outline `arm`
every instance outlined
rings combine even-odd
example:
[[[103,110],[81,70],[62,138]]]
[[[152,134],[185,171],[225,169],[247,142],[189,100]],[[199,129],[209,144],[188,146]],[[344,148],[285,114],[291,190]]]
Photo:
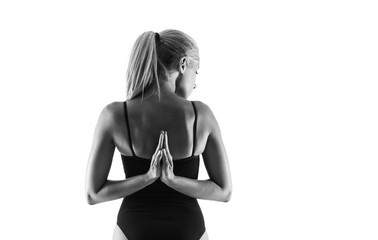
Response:
[[[134,193],[154,182],[159,177],[155,176],[150,170],[148,173],[128,178],[124,180],[115,181],[107,180],[110,169],[114,153],[115,147],[112,136],[112,127],[113,129],[115,124],[114,109],[114,104],[109,104],[102,111],[98,120],[94,136],[92,147],[89,158],[87,167],[86,184],[86,190],[87,202],[92,205],[103,202],[117,199],[125,197]]]
[[[203,155],[204,163],[210,179],[206,180],[199,180],[191,179],[179,176],[174,176],[172,167],[170,174],[165,174],[167,168],[169,163],[167,159],[169,160],[169,148],[166,154],[163,150],[163,157],[165,161],[163,161],[162,180],[164,182],[170,187],[177,191],[194,198],[227,202],[230,200],[232,192],[232,185],[228,160],[225,148],[223,143],[219,126],[209,107],[205,106],[205,117],[206,125],[210,129],[205,149],[202,155]],[[170,163],[173,167],[173,162]]]

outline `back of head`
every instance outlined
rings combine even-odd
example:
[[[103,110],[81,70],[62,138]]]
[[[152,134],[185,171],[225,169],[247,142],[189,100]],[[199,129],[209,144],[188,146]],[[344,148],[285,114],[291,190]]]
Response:
[[[167,79],[170,72],[178,67],[179,61],[182,57],[187,57],[189,65],[199,61],[199,55],[198,48],[194,40],[188,35],[178,30],[169,29],[158,33],[148,31],[141,34],[137,39],[134,45],[130,56],[126,78],[126,83],[127,99],[131,99],[143,93],[146,88],[152,87],[154,92],[160,94],[159,77]]]

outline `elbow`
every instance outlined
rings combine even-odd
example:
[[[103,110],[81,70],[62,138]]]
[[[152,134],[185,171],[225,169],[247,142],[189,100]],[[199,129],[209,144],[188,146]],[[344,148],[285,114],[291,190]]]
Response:
[[[225,189],[224,194],[222,200],[222,202],[229,202],[231,199],[232,194],[232,190],[230,189],[226,190]]]
[[[229,192],[226,196],[224,200],[224,202],[229,202],[231,200],[232,192]]]
[[[86,200],[89,205],[94,205],[95,203],[95,202],[90,194],[87,194],[86,196]]]
[[[86,200],[89,205],[94,205],[98,203],[99,202],[94,199],[96,199],[93,194],[89,193],[87,193],[86,196]]]

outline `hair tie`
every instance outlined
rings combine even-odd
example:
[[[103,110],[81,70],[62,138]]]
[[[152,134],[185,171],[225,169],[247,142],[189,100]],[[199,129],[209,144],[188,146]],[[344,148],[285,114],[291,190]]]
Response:
[[[160,38],[159,32],[158,34],[156,31],[155,36],[155,40],[157,40],[157,42]]]

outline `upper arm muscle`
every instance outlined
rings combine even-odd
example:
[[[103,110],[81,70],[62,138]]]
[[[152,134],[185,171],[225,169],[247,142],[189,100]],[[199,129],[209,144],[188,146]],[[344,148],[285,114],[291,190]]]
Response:
[[[206,146],[203,155],[204,163],[210,179],[218,185],[223,189],[230,191],[232,190],[232,186],[229,166],[227,154],[224,146],[219,126],[213,114],[210,109],[206,106],[206,124],[209,129],[209,134],[207,140]]]
[[[113,115],[112,107],[108,104],[102,111],[99,117],[95,130],[94,137],[90,154],[87,167],[86,188],[87,194],[93,194],[99,191],[102,186],[106,181],[110,170],[114,153],[115,147],[112,136]]]

